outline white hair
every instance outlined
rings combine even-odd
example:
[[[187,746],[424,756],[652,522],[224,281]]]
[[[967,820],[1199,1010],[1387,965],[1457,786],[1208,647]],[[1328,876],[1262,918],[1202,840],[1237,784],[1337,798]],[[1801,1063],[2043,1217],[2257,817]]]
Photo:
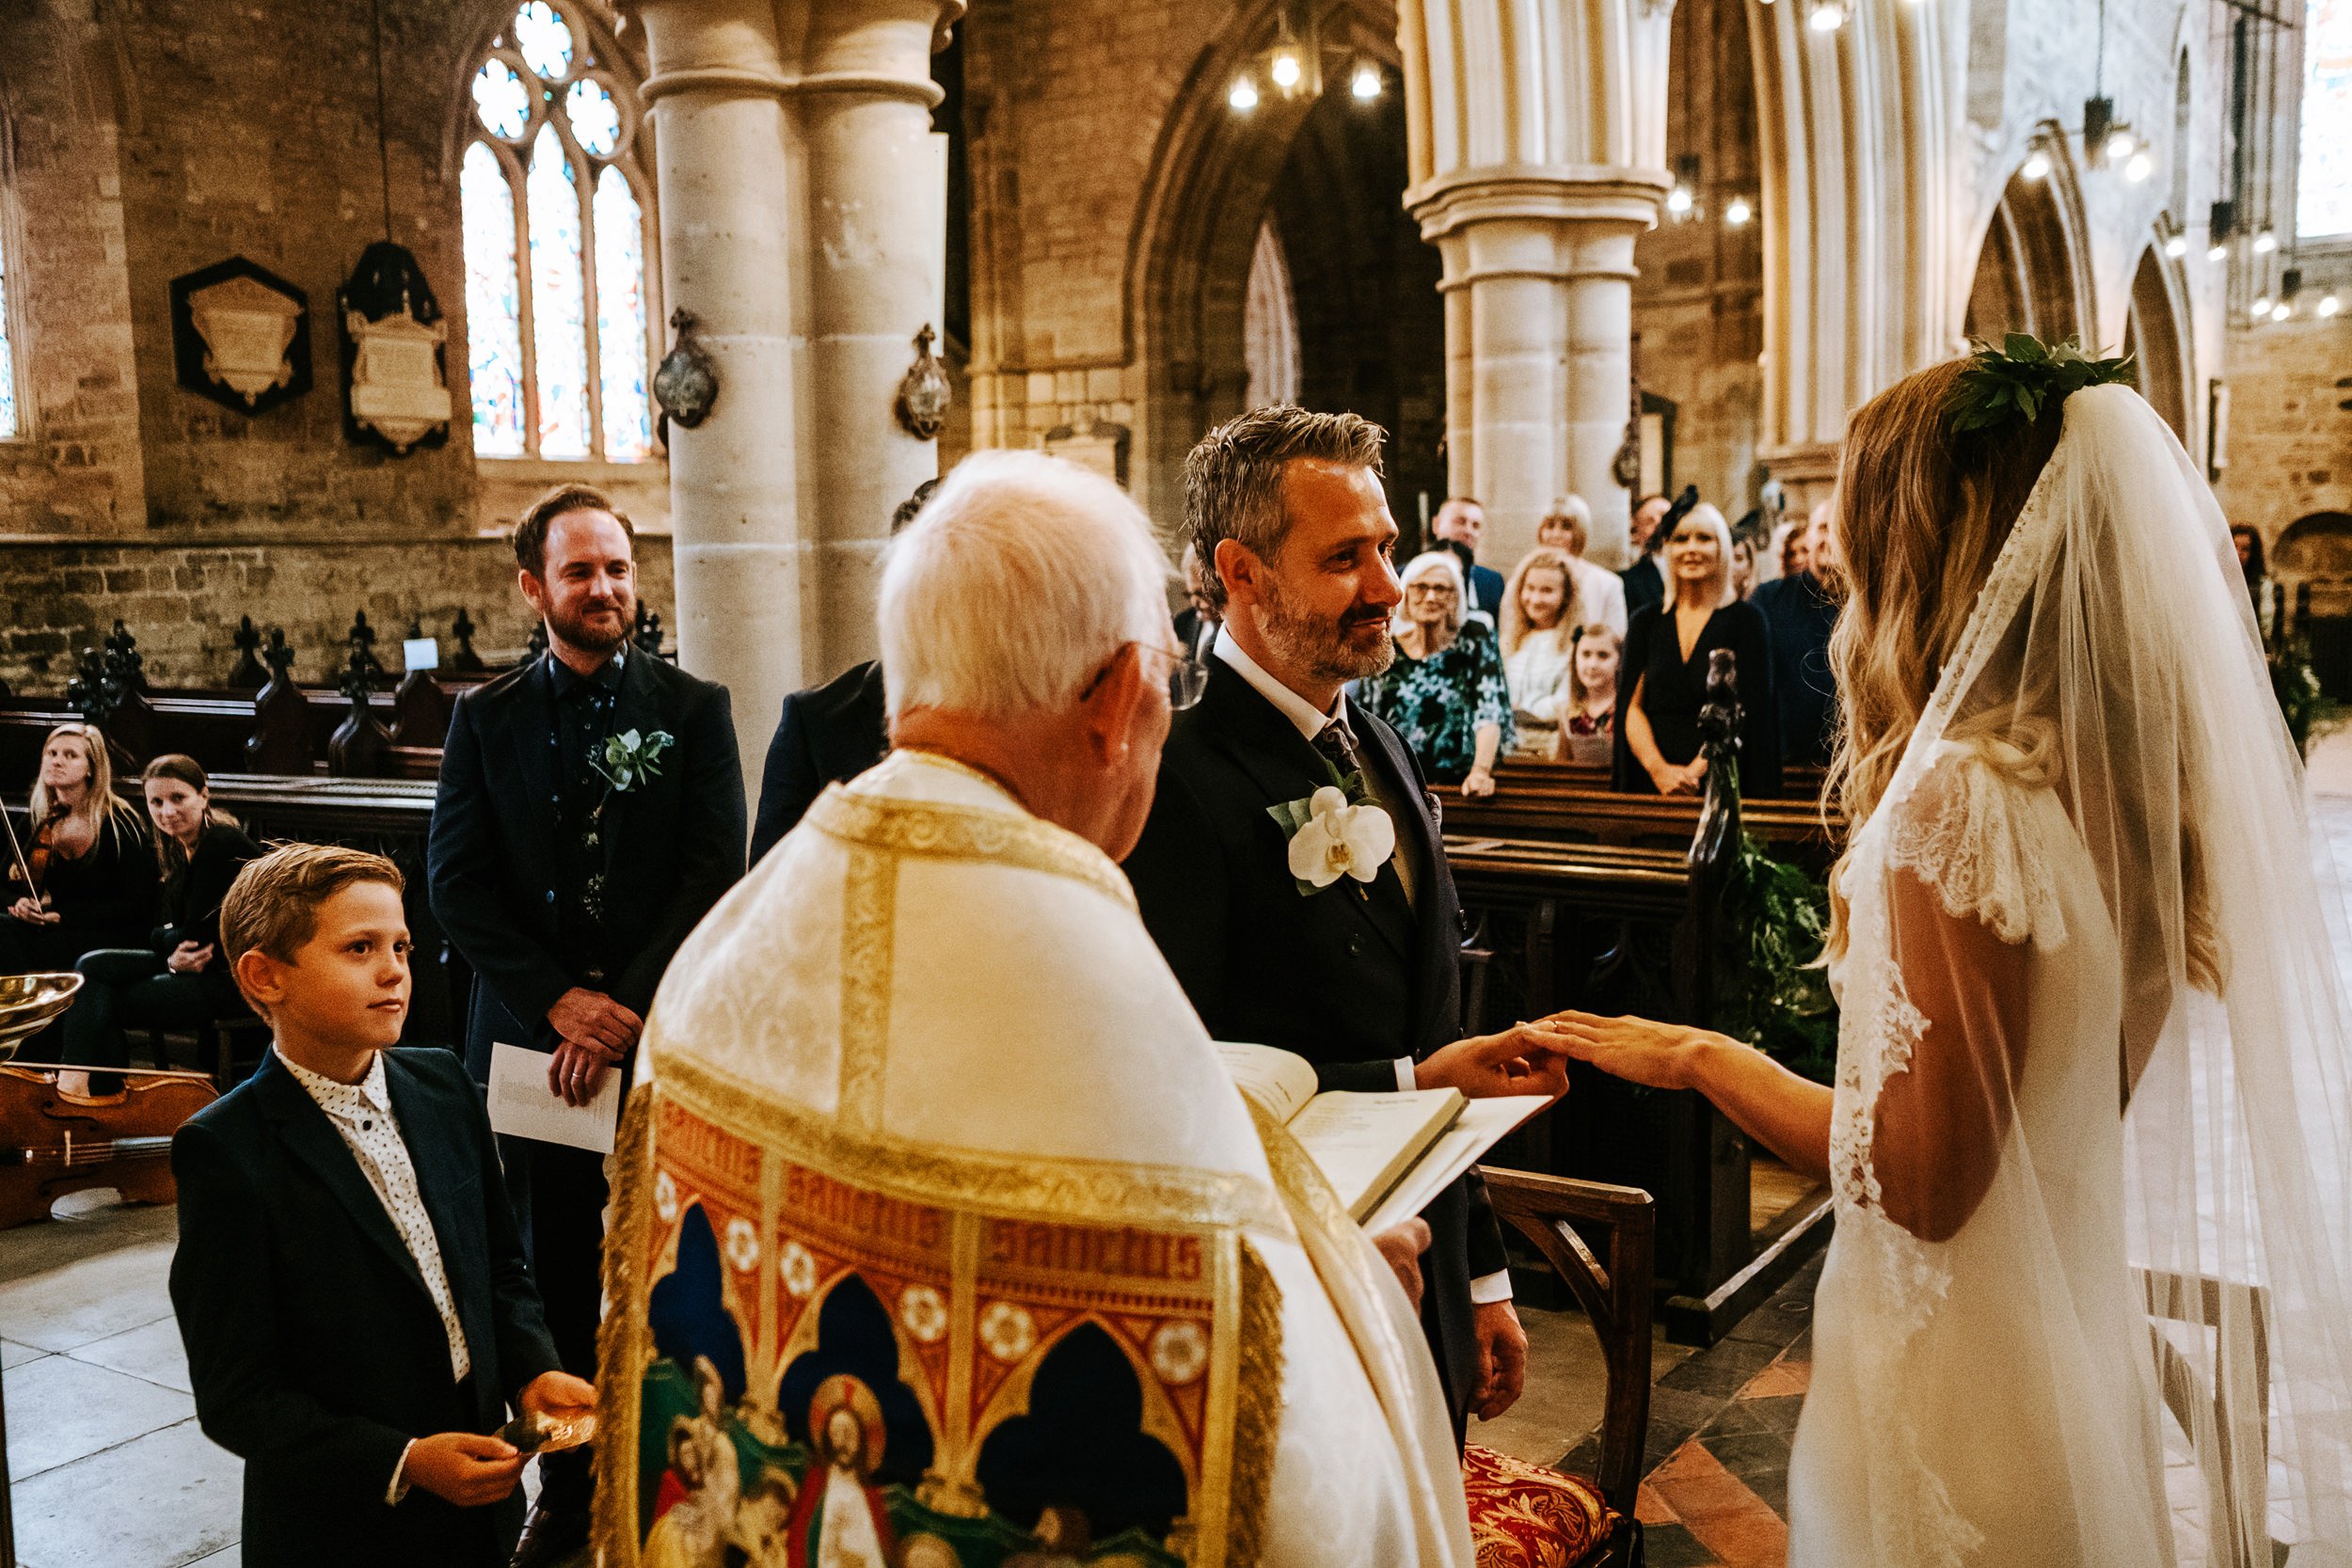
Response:
[[[1165,588],[1168,567],[1139,508],[1107,477],[1034,451],[977,452],[960,463],[887,549],[876,608],[888,708],[894,718],[911,706],[934,707],[998,719],[1062,707],[1128,641],[1169,646],[1172,632]]]
[[[1674,524],[1677,532],[1686,524],[1696,523],[1705,527],[1715,536],[1719,553],[1718,565],[1714,579],[1716,592],[1715,608],[1721,608],[1732,603],[1738,598],[1734,587],[1733,540],[1729,526],[1723,513],[1712,504],[1701,501],[1696,504]],[[1670,609],[1676,591],[1670,588],[1668,597]]]

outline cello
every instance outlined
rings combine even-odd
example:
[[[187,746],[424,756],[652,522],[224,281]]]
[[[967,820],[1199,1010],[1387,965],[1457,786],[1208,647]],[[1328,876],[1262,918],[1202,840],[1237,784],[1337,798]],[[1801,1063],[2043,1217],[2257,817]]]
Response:
[[[0,1061],[0,1229],[47,1217],[56,1197],[99,1186],[115,1188],[126,1202],[171,1203],[177,1195],[168,1161],[172,1135],[184,1121],[218,1096],[209,1075],[190,1070],[132,1070],[120,1071],[121,1088],[110,1094],[68,1095],[58,1087],[59,1066]]]

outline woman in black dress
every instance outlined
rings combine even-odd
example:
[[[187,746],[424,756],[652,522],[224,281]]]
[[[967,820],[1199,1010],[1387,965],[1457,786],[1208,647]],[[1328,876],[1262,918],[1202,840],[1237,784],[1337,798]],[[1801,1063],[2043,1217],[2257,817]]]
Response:
[[[164,885],[162,919],[141,945],[96,949],[83,954],[75,966],[86,978],[64,1022],[62,1061],[80,1067],[121,1068],[129,1065],[125,1027],[192,1029],[247,1009],[218,951],[220,905],[241,867],[262,852],[226,814],[211,805],[207,776],[196,760],[172,753],[151,761],[142,776],[148,814],[153,824]],[[111,1083],[90,1085],[99,1092],[111,1092]]]
[[[1744,797],[1772,797],[1780,791],[1780,766],[1766,625],[1760,611],[1731,594],[1732,546],[1728,527],[1718,509],[1701,502],[1681,518],[1662,553],[1672,594],[1665,604],[1637,611],[1629,626],[1621,669],[1613,765],[1615,789],[1630,793],[1690,794],[1700,790],[1706,770],[1697,724],[1711,653],[1721,647],[1734,653],[1741,715],[1739,784]]]

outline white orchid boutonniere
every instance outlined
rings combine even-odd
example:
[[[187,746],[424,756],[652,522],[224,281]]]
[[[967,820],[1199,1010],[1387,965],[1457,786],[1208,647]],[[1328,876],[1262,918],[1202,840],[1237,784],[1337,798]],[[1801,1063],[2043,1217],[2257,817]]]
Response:
[[[1367,800],[1352,802],[1343,788],[1327,784],[1308,798],[1268,808],[1288,835],[1287,863],[1302,896],[1310,896],[1345,876],[1366,885],[1374,881],[1396,849],[1395,825],[1383,808]]]
[[[590,754],[591,766],[612,792],[627,793],[643,781],[660,776],[662,754],[675,744],[675,738],[668,731],[657,730],[644,735],[633,729],[608,737],[600,748]]]

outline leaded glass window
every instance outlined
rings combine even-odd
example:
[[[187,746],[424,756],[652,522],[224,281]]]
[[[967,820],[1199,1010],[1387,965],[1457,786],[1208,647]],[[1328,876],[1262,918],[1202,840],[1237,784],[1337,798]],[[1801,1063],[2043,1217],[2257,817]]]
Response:
[[[2296,230],[2300,237],[2352,235],[2352,0],[2308,0],[2304,44],[2304,72]]]
[[[622,63],[582,10],[556,0],[526,0],[494,43],[472,81],[470,136],[460,172],[475,451],[482,457],[629,462],[652,457],[650,223],[647,182],[633,146],[641,116]]]
[[[8,328],[11,281],[7,273],[5,249],[0,249],[0,439],[11,439],[22,434],[17,400],[14,352]]]

